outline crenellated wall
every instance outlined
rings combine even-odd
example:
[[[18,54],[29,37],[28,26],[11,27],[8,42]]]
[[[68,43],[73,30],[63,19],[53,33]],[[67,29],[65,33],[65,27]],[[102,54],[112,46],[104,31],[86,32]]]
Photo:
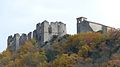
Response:
[[[54,22],[49,23],[49,22],[45,20],[46,21],[41,22],[43,23],[38,23],[36,27],[36,32],[37,36],[35,37],[37,41],[38,39],[38,42],[40,42],[40,44],[42,44],[46,42],[47,41],[51,40],[52,37],[53,39],[53,35],[55,35],[59,37],[64,36],[66,33],[66,24],[65,24],[61,22],[56,22],[58,21]],[[34,34],[35,36],[35,33]]]
[[[28,36],[24,33],[20,36],[19,40],[19,44],[22,45],[26,42],[24,41],[26,41],[28,40]]]
[[[17,33],[18,34],[14,34],[14,38],[12,35],[8,37],[7,44],[8,42],[8,47],[7,45],[8,49],[9,49],[13,51],[15,51],[21,47],[25,42],[25,41],[33,39],[33,38],[37,40],[35,41],[37,41],[39,46],[41,46],[46,42],[52,39],[54,35],[59,36],[57,37],[65,36],[63,35],[67,34],[66,29],[66,24],[65,24],[61,22],[56,22],[58,21],[54,22],[49,23],[49,22],[45,20],[46,21],[41,22],[43,23],[39,23],[36,25],[36,29],[32,32],[27,33],[29,34],[24,34],[24,32],[21,36]]]
[[[65,36],[63,35],[67,34],[66,26],[67,25],[61,22],[57,22],[59,21],[49,23],[49,22],[45,20],[46,21],[41,22],[43,23],[39,23],[36,25],[36,29],[32,32],[30,32],[26,35],[27,34],[22,34],[21,36],[17,33],[18,34],[14,34],[14,36],[10,35],[8,38],[7,43],[8,50],[9,49],[13,51],[16,51],[18,49],[24,44],[26,40],[36,39],[37,42],[40,47],[44,45],[42,44],[44,44],[52,39],[54,35],[60,37]],[[105,33],[109,31],[111,29],[116,29],[108,26],[107,26],[97,23],[89,21],[86,20],[88,19],[84,17],[80,17],[78,18],[77,19],[77,33],[84,32],[100,32]]]

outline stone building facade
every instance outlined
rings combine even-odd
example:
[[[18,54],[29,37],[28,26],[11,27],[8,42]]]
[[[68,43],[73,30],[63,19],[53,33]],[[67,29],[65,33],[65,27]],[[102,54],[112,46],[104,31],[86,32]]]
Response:
[[[46,21],[41,22],[43,23],[38,23],[36,26],[36,30],[34,30],[33,34],[33,38],[34,38],[39,42],[42,44],[50,40],[51,40],[51,37],[52,39],[54,35],[60,37],[64,36],[67,32],[66,31],[66,24],[65,24],[61,22],[51,22],[49,25],[49,22],[45,20]]]
[[[61,22],[53,22],[49,23],[49,22],[45,20],[46,21],[41,22],[43,23],[39,23],[36,25],[36,29],[32,32],[27,33],[29,34],[22,34],[21,36],[17,33],[18,34],[14,34],[14,36],[10,35],[12,36],[9,36],[7,41],[8,49],[12,50],[13,51],[14,51],[20,48],[25,42],[25,41],[29,40],[34,39],[38,42],[38,46],[41,46],[39,47],[44,46],[42,45],[46,43],[44,42],[47,42],[51,40],[54,36],[61,37],[65,35],[66,34],[67,34],[66,28],[66,24],[65,24]],[[86,32],[100,32],[105,33],[112,29],[116,29],[105,25],[100,24],[95,22],[87,21],[87,18],[83,17],[79,17],[78,19],[77,17],[77,33]]]
[[[49,22],[45,20],[46,21],[41,22],[43,23],[39,23],[36,25],[36,29],[32,32],[27,33],[29,34],[22,34],[21,36],[17,33],[16,35],[15,33],[13,37],[12,35],[8,37],[7,42],[8,47],[7,45],[8,49],[9,49],[13,51],[14,51],[20,48],[25,42],[25,41],[35,38],[33,39],[37,39],[35,40],[39,43],[39,47],[40,46],[46,42],[51,40],[53,37],[54,36],[61,37],[65,35],[66,34],[67,34],[66,28],[66,24],[65,24],[61,22],[56,22],[58,21],[54,22],[49,23]]]
[[[77,17],[77,33],[84,32],[100,32],[105,33],[112,29],[116,29],[102,24],[100,24],[95,22],[87,21],[87,18],[83,17],[79,17],[78,19]]]

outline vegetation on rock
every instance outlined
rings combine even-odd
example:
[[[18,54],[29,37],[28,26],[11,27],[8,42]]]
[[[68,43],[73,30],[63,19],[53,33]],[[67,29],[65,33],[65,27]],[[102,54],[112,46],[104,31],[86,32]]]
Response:
[[[18,50],[15,52],[13,52],[7,49],[0,54],[0,66],[3,67],[84,67],[119,67],[120,65],[120,32],[115,30],[110,30],[108,33],[104,34],[98,32],[94,32],[82,33],[74,35],[66,35],[58,39],[56,38],[50,41],[50,45],[45,48],[44,49],[44,45],[43,48],[41,48],[36,46],[37,44],[35,40],[34,39],[32,40],[26,41],[24,45]]]

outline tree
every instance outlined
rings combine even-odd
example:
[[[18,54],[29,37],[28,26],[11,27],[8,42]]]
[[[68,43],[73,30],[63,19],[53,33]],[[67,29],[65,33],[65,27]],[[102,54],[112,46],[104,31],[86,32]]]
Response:
[[[77,64],[78,55],[76,54],[70,54],[72,55],[65,54],[61,54],[63,55],[56,57],[58,58],[54,60],[50,65],[50,67],[74,67],[75,64]]]

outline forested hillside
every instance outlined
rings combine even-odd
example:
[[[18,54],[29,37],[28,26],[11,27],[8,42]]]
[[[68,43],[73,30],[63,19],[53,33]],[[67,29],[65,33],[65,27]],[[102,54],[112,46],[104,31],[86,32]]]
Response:
[[[25,42],[25,43],[20,49],[15,52],[13,52],[7,49],[0,54],[0,67],[120,67],[120,32],[115,30],[110,30],[108,33],[104,34],[103,34],[99,32],[94,32],[82,33],[74,35],[66,35],[60,38],[58,38],[54,37],[50,42],[46,43],[46,45],[42,47],[41,48],[37,46],[37,43],[35,39],[30,40]]]

